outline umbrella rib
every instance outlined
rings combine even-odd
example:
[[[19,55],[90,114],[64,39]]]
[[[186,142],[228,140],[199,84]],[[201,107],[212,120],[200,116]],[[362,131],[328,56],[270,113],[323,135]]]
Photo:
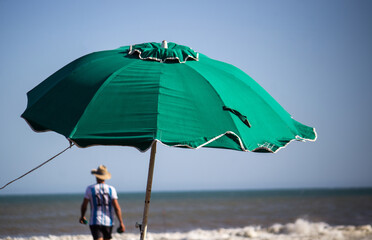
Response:
[[[203,79],[204,79],[207,84],[208,84],[218,97],[220,100],[222,104],[221,111],[223,108],[224,105],[225,107],[225,103],[223,100],[221,96],[215,89],[211,83],[211,82],[202,75],[199,71],[188,64],[186,64],[184,65],[191,69]],[[240,136],[240,132],[239,132],[238,128],[235,128],[237,132],[236,134],[234,131],[228,131],[212,139],[214,140],[210,141],[207,141],[207,143],[213,142],[214,141],[226,134],[227,132],[231,132],[235,134],[232,135],[239,136]],[[240,137],[238,137],[240,144],[240,146],[244,152],[247,149],[242,141]],[[235,123],[235,122],[231,114],[228,114],[232,122]],[[206,145],[204,144],[200,145],[202,146]]]
[[[267,103],[262,95],[263,94],[270,98],[274,104],[278,106],[279,110],[285,113],[290,117],[292,121],[291,123],[292,123],[294,119],[293,118],[284,108],[284,107],[279,104],[273,97],[252,78],[247,74],[245,72],[238,68],[233,65],[226,63],[222,62],[220,63],[226,64],[238,70],[242,73],[247,76],[251,79],[253,84],[257,86],[254,86],[254,88],[260,91],[260,95],[255,91],[253,91],[254,95],[255,93],[258,98],[260,98],[262,103],[263,103],[272,110],[272,111],[289,131],[293,134],[294,139],[290,141],[283,146],[278,148],[279,149],[286,146],[289,143],[294,140],[302,140],[315,141],[312,139],[304,138],[299,136],[298,133],[302,133],[301,132],[297,127],[293,125],[287,124],[285,119],[278,112],[272,105]],[[218,70],[225,72],[226,74],[230,74],[230,73],[222,68]],[[237,80],[242,82],[241,78],[234,78]],[[316,134],[315,129],[313,128],[314,133],[316,137]],[[258,148],[262,148],[263,147],[258,147]],[[254,152],[257,148],[254,150],[253,149]]]
[[[293,128],[286,123],[286,122],[281,116],[271,105],[266,102],[262,96],[255,91],[252,92],[257,95],[262,101],[262,102],[272,110],[281,122],[283,122],[283,126],[284,126],[293,134],[294,138],[294,139],[290,140],[282,146],[273,143],[274,146],[279,147],[275,150],[273,150],[269,147],[265,146],[262,144],[260,145],[256,148],[252,150],[252,152],[256,151],[260,149],[264,149],[267,151],[274,153],[281,149],[281,148],[285,148],[289,143],[300,138],[298,134],[299,131],[294,125]],[[254,84],[258,85],[258,89],[262,89],[262,93],[263,93],[269,96],[275,103],[275,104],[279,105],[280,109],[287,113],[292,120],[294,120],[293,119],[290,114],[286,112],[282,106],[280,106],[278,102],[264,89],[260,86],[258,84],[255,80],[251,78]],[[199,73],[196,69],[191,66],[187,64],[184,64],[191,68],[197,73],[205,79],[202,74]],[[213,140],[212,141],[208,141],[208,143],[213,141],[219,138],[222,135],[218,136]],[[231,74],[228,72],[223,70],[223,69],[219,69],[227,74]],[[217,93],[222,102],[223,102],[221,96]],[[240,136],[240,133],[238,129],[237,129],[239,134],[234,134]],[[235,78],[239,81],[241,81],[240,78]],[[207,79],[205,80],[210,84],[211,84]],[[232,65],[231,66],[235,68],[237,68]],[[241,150],[243,150],[248,148],[244,148]],[[312,140],[310,139],[304,139],[307,140]],[[229,114],[231,117],[232,118],[231,114]],[[315,129],[312,130],[315,132]],[[243,71],[242,72],[245,74]],[[238,138],[241,139],[240,137]]]
[[[96,52],[92,52],[94,53],[87,54],[81,57],[66,65],[58,71],[53,74],[46,79],[48,79],[57,74],[63,69],[74,64],[76,64],[79,66],[72,68],[74,69],[67,74],[69,75],[75,72],[79,69],[93,62],[102,61],[108,58],[113,57],[111,56],[104,56],[97,59],[91,60],[82,64],[77,64],[78,61],[83,58],[98,53]],[[45,89],[45,91],[42,95],[38,96],[37,95],[37,100],[33,101],[32,105],[28,106],[27,108],[21,116],[27,123],[31,128],[34,132],[39,132],[58,131],[54,130],[53,130],[49,127],[43,126],[43,124],[39,123],[42,128],[45,128],[42,130],[36,130],[29,121],[25,115],[26,112],[33,108],[33,106],[43,99],[44,95],[45,96],[47,92]],[[59,84],[67,77],[65,75],[63,78],[59,76],[59,80],[52,84],[48,89],[52,89],[53,88]],[[32,92],[35,88],[40,87],[41,83],[35,87],[27,93],[28,99],[29,102],[30,100],[30,92]],[[66,133],[66,135],[60,132],[57,132],[63,135],[70,140]],[[116,51],[114,50],[108,50],[105,52]],[[79,145],[75,143],[78,147],[80,147]]]
[[[74,70],[69,73],[70,74],[77,71],[79,69],[93,62],[101,61],[104,59],[112,57],[113,56],[105,56],[98,59],[96,59],[86,62],[82,64],[77,67],[75,67],[72,69]],[[31,109],[32,107],[34,105],[42,99],[49,90],[49,89],[53,88],[59,84],[59,83],[65,79],[65,77],[62,77],[64,78],[60,78],[57,82],[56,80],[54,84],[47,89],[43,95],[37,97],[39,98],[32,104],[32,106],[29,106],[28,109]],[[81,57],[66,65],[58,71],[54,73],[49,77],[47,79],[58,73],[63,69],[77,62],[81,59],[87,56],[92,55],[97,53],[95,52],[94,52]],[[33,89],[27,93],[28,96]],[[34,89],[40,85],[41,83],[34,88]],[[108,51],[110,51],[109,49]]]
[[[74,128],[69,135],[69,139],[72,139],[73,136],[77,130],[80,121],[82,117],[86,112],[89,107],[90,104],[95,101],[95,100],[98,96],[103,90],[114,78],[116,76],[122,71],[130,66],[134,65],[136,63],[134,62],[130,62],[130,63],[120,68],[111,74],[106,78],[101,86],[100,86],[91,99],[87,104],[84,110],[76,123]],[[77,145],[79,146],[78,143]]]

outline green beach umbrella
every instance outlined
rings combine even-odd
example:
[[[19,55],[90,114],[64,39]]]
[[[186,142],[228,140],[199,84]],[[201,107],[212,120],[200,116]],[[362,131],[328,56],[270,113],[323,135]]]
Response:
[[[147,204],[150,196],[153,166],[157,141],[169,146],[194,148],[207,147],[259,152],[275,152],[284,147],[293,140],[316,140],[315,130],[296,121],[261,87],[248,75],[232,65],[212,59],[185,46],[164,42],[162,43],[147,43],[127,46],[112,50],[91,53],[70,63],[46,79],[28,93],[28,105],[22,116],[36,132],[51,130],[61,134],[80,147],[86,147],[94,145],[110,145],[133,146],[144,152],[152,146],[146,203],[141,238],[145,238],[147,223]]]

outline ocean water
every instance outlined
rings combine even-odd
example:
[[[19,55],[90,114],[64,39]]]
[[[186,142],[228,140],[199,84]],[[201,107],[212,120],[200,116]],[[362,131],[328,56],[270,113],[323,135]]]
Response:
[[[209,240],[270,239],[351,239],[372,239],[372,189],[361,189],[311,190],[227,191],[182,192],[173,192],[153,193],[150,208],[148,232],[148,239],[161,240],[191,240],[204,239]],[[88,226],[79,224],[80,206],[83,199],[83,193],[79,194],[53,195],[32,195],[0,196],[0,239],[35,240],[51,239],[58,240],[91,239]],[[119,202],[122,208],[124,220],[127,230],[125,234],[114,234],[114,239],[139,239],[139,230],[135,228],[135,222],[141,222],[144,202],[144,194],[134,193],[121,193],[119,197]]]

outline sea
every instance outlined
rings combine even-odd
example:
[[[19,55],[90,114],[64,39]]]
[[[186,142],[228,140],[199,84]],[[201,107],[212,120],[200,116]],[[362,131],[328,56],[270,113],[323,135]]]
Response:
[[[336,239],[363,240],[372,239],[372,189],[306,189],[284,190],[211,191],[167,192],[153,192],[150,207],[147,239],[152,240],[241,240],[245,239],[268,240],[277,240],[298,239],[311,240],[316,239],[327,240]],[[88,240],[92,239],[88,226],[78,223],[83,194],[27,195],[0,195],[0,240],[14,240]],[[115,232],[112,239],[123,240],[139,239],[139,229],[135,227],[136,223],[142,221],[145,193],[119,193],[119,199],[127,232],[120,234]]]

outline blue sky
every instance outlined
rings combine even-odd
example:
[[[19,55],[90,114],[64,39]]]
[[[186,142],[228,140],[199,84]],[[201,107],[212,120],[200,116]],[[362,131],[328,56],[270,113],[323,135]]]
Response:
[[[188,150],[159,146],[157,155],[153,185],[153,191],[192,190],[333,187],[372,187],[372,155],[369,150],[371,130],[372,30],[372,2],[359,0],[297,1],[293,0],[271,1],[121,1],[72,0],[52,1],[0,0],[0,77],[2,85],[0,89],[0,131],[2,135],[0,139],[0,186],[28,171],[68,146],[66,139],[55,133],[34,133],[20,116],[27,105],[26,93],[40,82],[72,60],[91,52],[105,50],[138,43],[166,40],[188,46],[212,58],[230,63],[242,69],[268,91],[296,120],[316,128],[318,135],[317,141],[304,143],[294,142],[275,154],[262,154],[213,149]],[[142,153],[131,147],[94,147],[83,149],[74,147],[42,168],[2,190],[0,194],[11,194],[83,192],[86,186],[94,181],[89,171],[104,163],[114,176],[110,181],[119,191],[145,191],[149,153]]]

